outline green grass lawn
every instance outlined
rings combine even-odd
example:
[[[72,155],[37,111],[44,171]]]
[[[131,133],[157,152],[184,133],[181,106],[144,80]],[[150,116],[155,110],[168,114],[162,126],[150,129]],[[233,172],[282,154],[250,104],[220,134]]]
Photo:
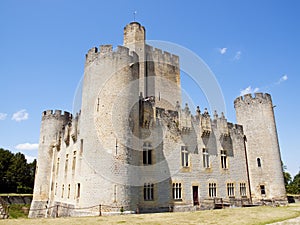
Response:
[[[67,218],[31,219],[22,218],[18,219],[11,218],[6,220],[0,220],[0,225],[2,224],[11,225],[9,224],[36,225],[40,224],[47,225],[53,225],[55,224],[66,225],[70,224],[75,225],[87,224],[91,225],[96,224],[131,224],[154,225],[163,224],[161,225],[170,224],[189,224],[193,225],[204,224],[223,224],[229,224],[233,225],[238,224],[256,224],[254,225],[266,224],[281,221],[292,218],[299,217],[300,215],[300,203],[295,204],[290,204],[289,206],[275,207],[264,206],[247,208],[231,208],[219,210],[210,210],[193,212],[175,213],[138,214],[113,216],[91,217]]]

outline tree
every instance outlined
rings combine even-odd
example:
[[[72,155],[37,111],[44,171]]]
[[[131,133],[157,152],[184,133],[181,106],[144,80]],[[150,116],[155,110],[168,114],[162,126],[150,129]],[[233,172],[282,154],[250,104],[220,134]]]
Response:
[[[8,186],[9,181],[7,177],[7,173],[10,163],[11,159],[13,156],[13,155],[10,151],[0,148],[0,192],[4,192],[8,191],[6,189]]]
[[[286,192],[290,194],[300,194],[300,170],[296,176],[292,179],[292,176],[287,172],[286,171],[287,167],[282,163],[282,167],[284,178],[284,179],[285,184]]]
[[[11,182],[9,187],[11,191],[16,190],[17,193],[25,193],[28,192],[24,190],[28,187],[28,183],[30,179],[30,178],[27,161],[23,153],[16,153],[12,158],[10,164],[7,174],[7,176],[10,181]]]
[[[300,194],[300,170],[297,175],[295,175],[293,180],[290,184],[289,186],[290,186],[289,188],[292,194]]]
[[[288,187],[290,183],[292,180],[292,176],[287,172],[286,171],[287,167],[281,160],[283,174],[284,176],[284,180],[286,191],[288,192],[289,187]]]
[[[30,179],[28,185],[28,186],[32,188],[32,192],[33,191],[34,183],[36,168],[36,164],[37,162],[35,158],[33,162],[28,164]]]
[[[36,163],[36,160],[28,164],[24,154],[20,153],[13,154],[9,151],[0,148],[0,193],[32,193],[34,184],[34,179]]]
[[[290,183],[292,181],[292,177],[289,173],[284,171],[283,173],[284,177],[285,188],[286,187],[287,189],[287,187]]]

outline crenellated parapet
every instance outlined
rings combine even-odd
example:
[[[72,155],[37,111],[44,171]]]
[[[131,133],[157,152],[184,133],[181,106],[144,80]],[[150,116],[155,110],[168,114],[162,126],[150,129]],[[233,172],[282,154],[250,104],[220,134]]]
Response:
[[[217,129],[219,134],[221,138],[229,138],[231,133],[243,135],[243,128],[241,125],[235,124],[228,122],[223,112],[222,112],[220,117],[215,110],[214,114],[214,118],[212,119],[206,107],[202,114],[199,105],[197,107],[195,116],[191,114],[188,104],[187,103],[183,109],[177,104],[173,113],[169,110],[167,111],[160,108],[156,108],[156,116],[158,119],[163,118],[170,118],[170,121],[173,121],[176,126],[181,134],[188,133],[192,130],[195,125],[199,127],[200,135],[202,137],[209,137],[214,130]]]
[[[160,49],[152,47],[153,46],[146,45],[146,53],[148,57],[147,56],[147,61],[151,61],[161,63],[172,65],[176,67],[177,68],[179,68],[179,57],[166,51],[163,51]]]
[[[122,46],[117,46],[116,50],[115,48],[114,50],[112,45],[100,45],[99,48],[95,47],[91,48],[86,55],[86,66],[90,65],[91,63],[96,61],[97,60],[106,59],[104,58],[109,58],[113,59],[118,58],[128,57],[130,62],[133,63],[138,62],[138,55],[134,52],[129,50],[129,48]]]
[[[67,122],[72,120],[72,114],[68,112],[64,111],[63,113],[62,110],[54,110],[56,111],[51,110],[47,110],[42,113],[42,121],[50,119],[62,120]]]
[[[238,124],[234,124],[229,122],[227,123],[228,131],[231,133],[238,134],[242,137],[244,137],[244,135],[243,126]]]
[[[65,143],[67,147],[70,143],[71,137],[74,143],[75,141],[76,143],[78,132],[78,122],[80,114],[76,114],[75,118],[72,117],[74,116],[70,113],[65,111],[63,112],[60,110],[47,110],[42,113],[42,120],[46,127],[47,126],[51,134],[51,132],[50,126],[53,126],[50,124],[56,124],[53,131],[52,132],[54,132],[56,136],[56,142],[55,146],[59,148],[62,139]],[[43,135],[47,135],[46,133]]]
[[[242,106],[240,105],[262,104],[268,104],[272,103],[271,95],[267,93],[255,93],[254,96],[251,94],[247,94],[243,96],[241,96],[235,99],[234,103],[234,107],[236,108]]]
[[[203,113],[202,114],[199,106],[197,106],[196,112],[194,117],[194,121],[197,126],[199,126],[200,132],[200,136],[203,137],[209,137],[213,131],[213,130],[217,129],[221,139],[225,139],[229,137],[231,133],[244,135],[243,134],[243,128],[241,125],[229,123],[223,112],[222,111],[220,117],[217,112],[218,111],[214,111],[213,118],[210,115],[207,109],[208,108],[205,108]]]
[[[131,22],[131,23],[125,26],[124,29],[124,45],[130,45],[139,42],[139,43],[143,43],[145,40],[145,29],[140,23],[136,22]]]

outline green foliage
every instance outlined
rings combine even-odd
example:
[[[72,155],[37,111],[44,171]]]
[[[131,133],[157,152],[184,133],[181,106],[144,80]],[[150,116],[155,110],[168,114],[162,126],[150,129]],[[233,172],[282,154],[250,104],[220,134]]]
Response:
[[[14,154],[9,151],[0,148],[0,193],[32,193],[34,184],[34,179],[36,163],[36,159],[32,163],[28,163],[23,153],[18,153]]]
[[[291,175],[287,172],[283,172],[284,176],[284,180],[286,188],[288,185],[289,185],[292,180],[292,179]]]
[[[287,168],[286,166],[282,164],[283,172],[284,176],[284,180],[286,189],[286,192],[290,194],[300,194],[300,170],[296,176],[292,179],[292,177],[289,173],[285,171]]]
[[[28,217],[28,211],[30,207],[30,204],[25,204],[27,205],[21,204],[12,204],[11,206],[10,204],[9,213],[9,219],[26,218]]]
[[[291,194],[300,194],[300,170],[297,175],[296,174],[293,180],[293,181],[290,182],[287,188],[287,192]]]

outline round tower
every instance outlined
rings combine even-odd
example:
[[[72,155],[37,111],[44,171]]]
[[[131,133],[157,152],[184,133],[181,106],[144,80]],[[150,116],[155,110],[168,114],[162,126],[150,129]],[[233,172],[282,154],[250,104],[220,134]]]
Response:
[[[49,197],[53,189],[52,177],[53,175],[53,161],[55,154],[55,152],[59,150],[60,146],[60,135],[64,126],[70,122],[71,118],[71,114],[67,112],[62,113],[62,110],[55,110],[54,113],[51,109],[43,112],[42,116],[42,120],[40,130],[40,136],[38,152],[37,165],[35,179],[33,198],[29,214],[29,218],[40,217],[47,217],[47,212],[46,207],[48,207]],[[46,210],[39,210],[44,209]]]
[[[250,94],[238,98],[234,101],[234,105],[236,112],[237,123],[243,125],[243,130],[244,130],[249,169],[250,184],[253,203],[258,203],[263,200],[282,201],[286,201],[286,195],[281,160],[280,152],[277,133],[272,101],[270,94],[256,93],[254,97]]]
[[[92,172],[83,180],[82,188],[88,187],[88,191],[82,190],[79,203],[81,207],[87,207],[94,204],[96,205],[100,202],[107,205],[120,204],[124,206],[125,211],[133,201],[129,201],[131,192],[128,180],[130,179],[128,169],[130,164],[136,160],[131,151],[135,145],[133,139],[137,139],[139,122],[138,117],[139,89],[139,71],[138,56],[135,52],[131,52],[127,47],[118,46],[114,51],[110,45],[103,45],[99,49],[94,48],[88,52],[82,91],[82,97],[80,137],[83,139],[83,159],[87,166]],[[99,192],[99,186],[105,191]]]

